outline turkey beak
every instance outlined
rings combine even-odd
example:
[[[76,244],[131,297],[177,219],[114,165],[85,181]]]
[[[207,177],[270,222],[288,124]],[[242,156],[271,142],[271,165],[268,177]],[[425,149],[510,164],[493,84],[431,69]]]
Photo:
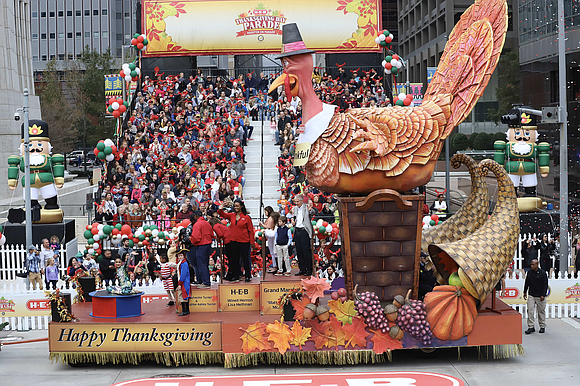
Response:
[[[282,85],[286,88],[286,81],[288,78],[289,91],[292,96],[298,96],[298,77],[294,75],[290,74],[283,73],[277,78],[273,82],[268,90],[268,94],[272,93],[276,88]]]

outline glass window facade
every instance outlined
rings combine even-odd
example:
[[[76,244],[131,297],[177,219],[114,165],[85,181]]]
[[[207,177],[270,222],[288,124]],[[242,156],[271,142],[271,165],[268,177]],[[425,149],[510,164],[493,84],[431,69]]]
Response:
[[[556,34],[558,26],[557,0],[524,0],[519,2],[519,32],[520,44],[544,38],[549,35]],[[580,25],[580,0],[565,0],[564,4],[565,10],[565,25],[567,29]]]

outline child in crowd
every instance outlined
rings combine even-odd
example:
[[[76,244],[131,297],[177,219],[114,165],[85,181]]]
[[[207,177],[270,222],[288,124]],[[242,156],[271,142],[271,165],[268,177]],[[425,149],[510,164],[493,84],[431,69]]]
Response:
[[[56,287],[59,277],[58,267],[55,264],[55,259],[51,257],[51,258],[48,259],[48,264],[45,270],[45,274],[47,283],[47,288],[48,290],[51,285],[52,289],[56,290]]]
[[[274,243],[276,247],[277,252],[278,266],[278,270],[275,276],[280,276],[283,274],[286,276],[290,276],[291,272],[288,249],[292,242],[292,234],[291,230],[286,226],[287,220],[286,216],[281,216],[278,220],[278,227],[275,234]],[[282,261],[284,261],[286,271],[283,273],[282,266]]]
[[[85,268],[89,273],[92,269],[99,269],[99,265],[98,264],[94,259],[92,255],[88,253],[87,252],[84,256],[84,260],[83,260],[82,264]]]
[[[174,306],[175,304],[174,286],[173,281],[173,277],[176,273],[175,272],[177,267],[176,263],[169,262],[167,255],[160,255],[161,266],[160,271],[164,289],[165,289],[168,295],[169,301],[166,306]]]
[[[53,235],[50,239],[50,249],[56,253],[56,252],[60,251],[60,246],[59,237],[55,235]],[[55,263],[57,263],[56,261]]]

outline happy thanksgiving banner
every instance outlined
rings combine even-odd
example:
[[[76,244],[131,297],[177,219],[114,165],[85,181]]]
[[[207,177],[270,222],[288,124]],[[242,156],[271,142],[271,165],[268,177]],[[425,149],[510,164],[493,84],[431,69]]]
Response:
[[[260,54],[277,53],[281,52],[282,26],[288,23],[297,23],[299,29],[307,48],[323,53],[350,52],[380,52],[380,48],[374,40],[380,27],[381,2],[377,0],[297,0],[289,1],[273,0],[269,1],[199,0],[170,1],[154,0],[144,0],[142,16],[146,35],[149,42],[144,56],[163,56],[225,54]]]

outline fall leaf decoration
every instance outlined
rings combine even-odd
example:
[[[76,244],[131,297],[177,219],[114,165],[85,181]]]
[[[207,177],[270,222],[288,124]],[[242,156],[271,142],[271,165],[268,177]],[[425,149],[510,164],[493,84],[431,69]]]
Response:
[[[327,302],[330,309],[330,313],[335,314],[337,319],[345,325],[353,323],[353,317],[357,315],[357,311],[355,309],[354,301],[350,300],[345,302],[338,300],[331,300]]]
[[[343,331],[342,323],[332,316],[329,320],[319,324],[316,320],[307,320],[305,324],[311,328],[312,337],[315,343],[315,347],[318,349],[325,347],[331,348],[335,346],[338,351],[338,346],[344,346],[345,342],[345,334]]]
[[[367,336],[369,335],[366,329],[367,326],[363,318],[359,316],[355,316],[354,318],[351,318],[351,324],[344,324],[342,329],[345,335],[345,348],[348,348],[349,344],[353,348],[358,345],[361,348],[366,348],[367,344]]]
[[[274,344],[274,348],[277,348],[280,354],[284,354],[290,347],[289,343],[294,337],[293,333],[289,327],[281,321],[276,321],[273,323],[267,325],[266,330],[269,334],[268,341],[272,341]]]
[[[389,333],[383,334],[380,330],[374,331],[376,330],[370,330],[374,334],[371,340],[373,343],[373,351],[377,354],[382,354],[388,350],[401,349],[402,345],[401,341],[396,340],[390,337]]]
[[[309,279],[302,279],[301,282],[302,287],[305,293],[310,299],[312,303],[315,303],[318,298],[324,296],[324,291],[331,288],[330,284],[323,278],[317,278],[313,276]]]
[[[293,339],[289,343],[298,346],[301,350],[302,347],[307,341],[311,336],[311,328],[303,328],[298,321],[295,321],[293,325],[291,330],[293,335]]]
[[[305,295],[303,295],[301,299],[302,300],[290,299],[290,300],[295,311],[294,319],[297,320],[303,320],[304,318],[303,312],[306,305],[311,303],[311,301],[309,297]]]
[[[239,329],[244,332],[241,337],[243,343],[242,345],[242,349],[245,354],[255,351],[262,351],[272,349],[271,345],[265,336],[266,330],[266,325],[261,322],[256,322],[256,323],[249,325],[247,330],[240,327]]]

